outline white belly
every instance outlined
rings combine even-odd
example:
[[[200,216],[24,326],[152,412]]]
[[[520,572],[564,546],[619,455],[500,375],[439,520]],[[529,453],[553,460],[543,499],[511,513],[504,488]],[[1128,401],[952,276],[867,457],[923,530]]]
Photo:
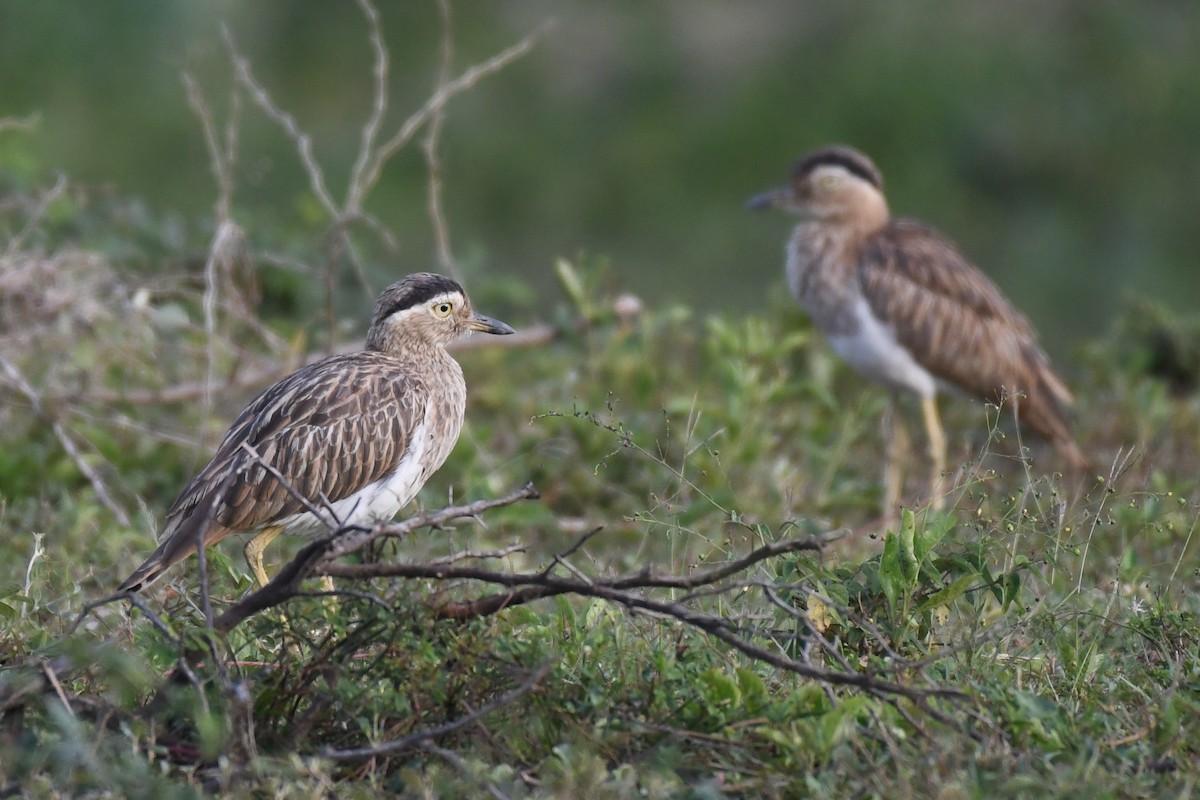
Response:
[[[931,397],[936,393],[937,383],[933,375],[923,368],[897,340],[894,331],[873,316],[865,299],[859,298],[853,310],[857,330],[851,334],[827,336],[831,346],[841,357],[863,376],[891,387],[911,391],[922,397]]]
[[[303,536],[319,536],[334,531],[339,525],[371,525],[377,522],[390,520],[416,496],[428,477],[441,464],[423,464],[427,459],[426,449],[430,438],[427,434],[427,423],[423,422],[412,433],[409,446],[399,468],[394,472],[346,497],[330,503],[328,508],[314,500],[314,504],[322,510],[321,519],[308,512],[299,513],[280,521],[285,533]]]

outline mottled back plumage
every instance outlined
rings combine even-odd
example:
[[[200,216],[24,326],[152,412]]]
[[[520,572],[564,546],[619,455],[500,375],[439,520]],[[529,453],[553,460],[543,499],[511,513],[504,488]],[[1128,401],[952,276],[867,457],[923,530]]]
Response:
[[[984,273],[963,257],[952,243],[929,227],[912,220],[892,219],[882,192],[883,177],[869,157],[849,147],[833,146],[809,153],[794,166],[788,186],[752,199],[751,208],[781,208],[805,216],[789,241],[787,268],[791,290],[841,355],[867,377],[930,399],[940,381],[992,402],[1014,397],[1022,423],[1055,445],[1075,468],[1087,464],[1071,435],[1065,408],[1071,401],[1070,392],[1053,371],[1031,325]]]
[[[159,548],[121,587],[122,592],[141,589],[194,550],[199,540],[205,547],[231,535],[279,528],[285,533],[314,536],[341,525],[390,518],[409,501],[446,458],[459,436],[465,411],[466,389],[461,369],[444,346],[469,329],[511,334],[511,327],[473,312],[461,286],[448,278],[420,272],[392,285],[379,297],[364,351],[327,358],[290,374],[259,395],[239,414],[211,460],[185,487],[167,513]]]
[[[1074,456],[1074,445],[1064,407],[1072,402],[1070,391],[1054,373],[1029,321],[1009,303],[994,283],[933,229],[912,220],[895,220],[864,241],[857,267],[860,287],[873,313],[893,329],[899,342],[936,378],[998,405],[1007,393],[1024,395],[1017,399],[1019,418],[1029,429]]]

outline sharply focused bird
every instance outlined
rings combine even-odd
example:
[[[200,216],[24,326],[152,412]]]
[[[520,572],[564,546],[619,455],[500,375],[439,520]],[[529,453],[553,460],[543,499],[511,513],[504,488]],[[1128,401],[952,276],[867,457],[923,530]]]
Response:
[[[507,324],[475,312],[463,288],[455,280],[429,273],[412,274],[386,288],[377,301],[364,350],[327,358],[290,374],[263,392],[238,416],[210,462],[187,484],[168,512],[158,548],[120,587],[121,591],[138,592],[197,549],[236,534],[256,534],[245,546],[246,559],[260,585],[268,583],[261,559],[264,548],[280,533],[316,536],[350,524],[367,524],[395,517],[443,463],[456,443],[465,417],[466,387],[461,367],[444,348],[471,330],[503,335],[515,332]]]
[[[1064,409],[1073,399],[1067,387],[1053,371],[1031,325],[984,273],[963,257],[951,242],[919,221],[892,218],[883,192],[882,174],[867,156],[849,147],[831,146],[809,153],[794,165],[789,184],[749,200],[750,209],[780,209],[804,216],[786,246],[786,272],[791,291],[836,352],[861,374],[891,390],[885,424],[888,450],[884,478],[884,516],[894,516],[901,489],[899,462],[903,455],[895,419],[897,393],[910,391],[920,398],[932,464],[930,491],[934,491],[945,467],[946,444],[935,401],[939,386],[953,386],[993,403],[1016,402],[1019,422],[1054,445],[1073,469],[1088,464],[1074,441]],[[934,507],[941,507],[941,496],[934,495]]]

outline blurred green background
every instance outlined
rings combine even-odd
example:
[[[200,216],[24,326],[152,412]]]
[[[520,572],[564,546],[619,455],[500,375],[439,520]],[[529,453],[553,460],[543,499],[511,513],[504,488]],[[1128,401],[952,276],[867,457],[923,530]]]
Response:
[[[550,297],[556,256],[606,254],[622,284],[651,303],[686,302],[704,308],[753,308],[782,288],[782,247],[792,221],[743,211],[746,197],[782,182],[793,159],[809,148],[832,142],[854,144],[872,155],[884,172],[893,211],[923,218],[953,237],[1033,319],[1058,358],[1103,329],[1130,292],[1190,310],[1200,295],[1195,256],[1200,234],[1200,3],[1097,0],[978,2],[626,2],[454,1],[455,72],[495,54],[550,18],[556,23],[529,55],[450,104],[444,132],[445,200],[455,252],[472,279],[518,276]],[[207,2],[8,0],[0,6],[0,117],[40,115],[35,132],[0,136],[0,178],[7,189],[46,185],[55,173],[143,201],[150,215],[173,221],[184,247],[204,250],[215,188],[199,124],[187,104],[180,71],[192,71],[215,106],[224,107],[234,81],[219,30],[224,21],[264,85],[313,137],[336,196],[341,197],[370,101],[370,54],[362,13],[350,0],[211,0]],[[271,121],[244,100],[235,215],[256,237],[320,231],[322,224],[291,146]],[[367,207],[391,226],[401,242],[398,258],[371,257],[377,287],[394,275],[435,265],[421,152],[412,146],[391,163]],[[392,128],[427,97],[437,71],[439,18],[435,3],[406,0],[379,5],[392,58]]]

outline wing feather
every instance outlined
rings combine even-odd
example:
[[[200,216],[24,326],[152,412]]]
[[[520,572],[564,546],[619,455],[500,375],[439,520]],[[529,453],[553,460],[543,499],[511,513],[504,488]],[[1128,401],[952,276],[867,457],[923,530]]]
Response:
[[[898,341],[932,374],[977,396],[997,403],[1004,392],[1025,394],[1018,407],[1021,418],[1033,430],[1056,444],[1073,444],[1063,406],[1071,401],[1070,393],[1054,373],[1029,321],[1012,305],[992,281],[937,232],[915,221],[897,220],[869,239],[860,254],[858,272],[862,291],[873,313],[893,329]]]
[[[316,504],[343,499],[394,470],[406,450],[412,432],[425,413],[424,386],[415,377],[398,375],[388,356],[369,351],[326,359],[287,376],[251,402],[237,418],[213,458],[183,490],[167,514],[168,523],[185,517],[214,490],[221,493],[215,521],[231,531],[253,530],[306,509],[287,487]],[[287,485],[272,474],[272,470],[280,474]]]

